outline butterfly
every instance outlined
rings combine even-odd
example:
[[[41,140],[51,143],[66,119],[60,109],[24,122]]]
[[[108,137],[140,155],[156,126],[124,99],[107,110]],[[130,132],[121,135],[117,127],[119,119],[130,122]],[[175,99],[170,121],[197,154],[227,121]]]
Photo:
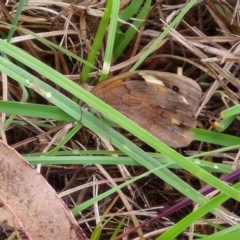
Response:
[[[196,126],[195,115],[200,103],[202,92],[200,86],[194,81],[187,77],[171,73],[154,71],[144,71],[127,72],[100,82],[91,91],[94,95],[120,112],[134,122],[165,143],[174,148],[188,146],[193,140],[193,134],[189,129]]]

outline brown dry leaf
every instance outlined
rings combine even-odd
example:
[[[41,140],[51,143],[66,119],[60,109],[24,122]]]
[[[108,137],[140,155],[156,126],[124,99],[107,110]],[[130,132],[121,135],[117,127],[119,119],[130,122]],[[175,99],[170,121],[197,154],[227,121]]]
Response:
[[[57,195],[55,191],[39,173],[34,169],[13,149],[6,145],[0,140],[0,214],[0,226],[12,229],[17,230],[26,235],[27,239],[32,239],[36,240],[41,239],[48,239],[49,240],[54,239],[65,240],[70,239],[87,240],[78,225],[73,216],[64,203]]]

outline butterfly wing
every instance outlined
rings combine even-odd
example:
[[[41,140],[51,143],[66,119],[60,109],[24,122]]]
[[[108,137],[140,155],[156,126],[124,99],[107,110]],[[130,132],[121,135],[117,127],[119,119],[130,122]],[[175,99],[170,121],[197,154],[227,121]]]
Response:
[[[112,79],[106,80],[98,84],[91,92],[136,123],[167,144],[175,148],[189,145],[193,138],[192,134],[188,129],[195,126],[195,122],[194,115],[200,102],[201,90],[198,84],[187,78],[182,81],[176,78],[177,74],[162,73],[151,71],[137,71],[139,72],[134,72],[127,78],[119,76]]]

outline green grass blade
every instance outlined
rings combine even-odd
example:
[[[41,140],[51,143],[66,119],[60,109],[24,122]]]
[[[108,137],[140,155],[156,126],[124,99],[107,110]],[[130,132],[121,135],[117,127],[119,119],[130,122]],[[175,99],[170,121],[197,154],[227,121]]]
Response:
[[[103,67],[101,76],[100,77],[100,81],[106,78],[108,75],[110,68],[112,60],[113,52],[113,48],[116,34],[116,30],[118,18],[119,7],[120,3],[119,0],[109,0],[107,4],[107,8],[109,9],[111,8],[110,14],[111,14],[110,18],[109,31],[107,37],[106,51],[105,52]]]
[[[236,106],[231,107],[221,112],[221,117],[225,119],[226,118],[233,117],[231,116],[236,116],[240,114],[240,105],[236,105]]]
[[[7,37],[7,41],[10,42],[14,34],[16,28],[14,27],[17,26],[18,21],[20,17],[22,10],[25,4],[26,0],[20,0],[18,6],[16,10],[16,12],[13,19],[12,23],[12,27],[11,27]]]
[[[131,24],[135,27],[134,29],[131,25],[128,29],[125,34],[121,33],[118,33],[116,39],[114,46],[114,53],[113,51],[114,60],[115,60],[120,56],[127,46],[129,46],[130,41],[131,41],[137,32],[136,28],[137,30],[142,25],[142,21],[145,20],[146,17],[149,12],[149,9],[151,5],[152,0],[146,0],[145,4],[144,5],[137,16],[137,20],[134,20],[133,24]]]
[[[75,116],[76,118],[76,113],[80,113],[80,108],[74,104],[71,100],[49,85],[41,81],[31,74],[12,63],[6,59],[2,57],[0,57],[0,70],[7,74],[9,76],[14,79],[21,84],[26,86],[27,87],[32,89],[45,98],[50,101],[57,106],[61,105],[65,112],[66,112],[71,116]]]
[[[234,115],[236,116],[232,116],[228,118],[226,118],[218,122],[215,122],[214,126],[215,128],[218,132],[222,132],[225,131],[236,118],[238,116]]]
[[[191,213],[186,217],[173,226],[171,229],[164,233],[159,237],[155,240],[158,240],[173,239],[181,233],[188,227],[193,223],[205,215],[210,212],[213,212],[215,208],[216,208],[224,202],[229,199],[229,196],[225,195],[224,193],[220,193],[220,194],[208,201],[209,202],[201,206],[197,209]],[[235,187],[233,188],[240,189],[240,183],[238,183],[233,186]]]
[[[59,108],[52,106],[38,104],[13,102],[0,100],[0,112],[3,112],[9,114],[13,114],[31,117],[35,117],[39,118],[55,120],[62,121],[74,121],[75,119]]]
[[[104,37],[107,31],[108,24],[110,20],[112,8],[112,0],[111,0],[109,1],[108,1],[104,14],[101,20],[96,34],[89,54],[87,60],[87,62],[92,63],[90,64],[94,65],[97,58],[97,54],[99,50],[102,43]],[[91,70],[91,67],[87,65],[84,65],[82,72],[81,77],[83,83],[87,82],[88,77]]]
[[[140,0],[136,1],[131,1],[129,5],[123,10],[119,13],[119,19],[125,21],[127,21],[138,12],[140,7],[143,3],[143,0]],[[119,29],[123,24],[122,22],[118,22],[117,28]]]
[[[81,123],[77,123],[79,124],[76,124],[70,132],[66,134],[66,136],[58,143],[56,147],[49,151],[42,155],[45,156],[49,156],[53,154],[63,147],[68,141],[72,139],[74,135],[78,132],[83,125]],[[68,163],[65,164],[69,164],[69,160]]]
[[[240,137],[236,137],[231,135],[224,134],[216,132],[214,132],[202,129],[192,129],[192,130],[194,133],[194,137],[196,140],[206,142],[215,144],[223,146],[232,146],[239,145],[240,143]]]
[[[163,32],[155,41],[151,46],[140,58],[136,63],[131,69],[131,71],[133,71],[137,69],[147,57],[148,56],[149,56],[159,44],[167,35],[172,28],[181,21],[181,20],[184,16],[191,8],[197,1],[195,0],[190,0],[190,1],[182,10],[179,14],[169,25]]]

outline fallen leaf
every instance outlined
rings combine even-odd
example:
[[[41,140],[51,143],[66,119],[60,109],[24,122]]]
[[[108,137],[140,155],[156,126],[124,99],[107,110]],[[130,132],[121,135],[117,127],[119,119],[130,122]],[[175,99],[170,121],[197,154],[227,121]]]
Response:
[[[86,236],[82,232],[73,216],[62,200],[59,198],[54,190],[43,177],[43,176],[28,164],[16,151],[5,144],[0,139],[0,214],[0,226],[21,232],[28,240],[57,240],[68,240],[87,240]]]

